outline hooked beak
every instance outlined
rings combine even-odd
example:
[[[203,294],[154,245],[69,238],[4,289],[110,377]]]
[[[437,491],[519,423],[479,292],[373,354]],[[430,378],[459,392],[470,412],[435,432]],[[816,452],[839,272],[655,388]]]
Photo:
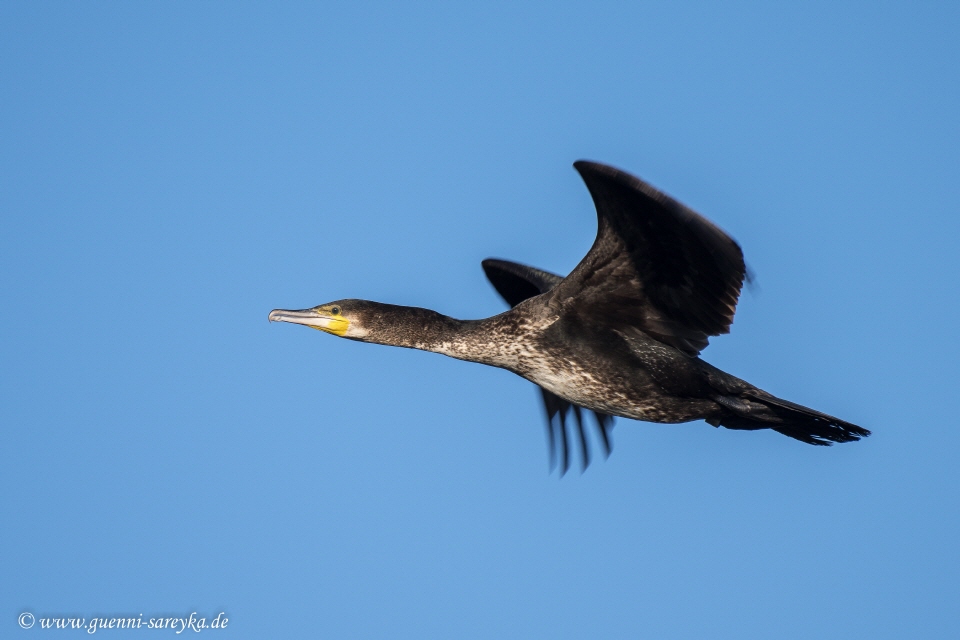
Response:
[[[345,334],[349,325],[349,321],[341,316],[334,316],[315,309],[291,310],[275,309],[267,316],[270,322],[284,322],[304,325],[340,336]]]

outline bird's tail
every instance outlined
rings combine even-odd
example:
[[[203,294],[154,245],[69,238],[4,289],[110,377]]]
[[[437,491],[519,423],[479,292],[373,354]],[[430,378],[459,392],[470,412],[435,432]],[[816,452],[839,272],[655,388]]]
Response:
[[[831,444],[856,441],[871,434],[869,430],[820,412],[776,397],[761,390],[755,388],[732,395],[717,395],[713,399],[725,409],[726,415],[709,421],[717,426],[724,426],[731,429],[752,430],[769,428],[782,434],[809,444],[827,446]]]

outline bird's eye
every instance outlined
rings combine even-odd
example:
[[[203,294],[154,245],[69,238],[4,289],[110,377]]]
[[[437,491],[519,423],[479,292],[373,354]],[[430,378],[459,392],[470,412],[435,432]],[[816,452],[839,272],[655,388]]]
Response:
[[[333,315],[340,315],[341,313],[341,309],[339,306],[336,306],[332,307],[331,311]]]

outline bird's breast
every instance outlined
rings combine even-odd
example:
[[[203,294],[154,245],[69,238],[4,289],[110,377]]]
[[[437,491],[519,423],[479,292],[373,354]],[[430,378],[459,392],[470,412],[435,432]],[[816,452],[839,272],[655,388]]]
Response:
[[[516,373],[568,401],[594,411],[640,420],[671,423],[688,421],[702,416],[704,409],[701,403],[678,397],[667,392],[641,363],[630,364],[626,362],[599,360],[572,350],[553,351],[548,349],[534,350],[530,357],[522,359]]]

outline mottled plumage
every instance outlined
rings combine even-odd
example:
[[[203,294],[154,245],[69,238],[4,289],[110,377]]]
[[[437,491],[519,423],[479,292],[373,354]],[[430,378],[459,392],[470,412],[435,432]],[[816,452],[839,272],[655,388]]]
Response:
[[[573,414],[585,469],[590,458],[582,410],[593,411],[605,452],[609,455],[612,415],[660,423],[676,423],[702,419],[715,426],[749,430],[769,428],[807,443],[821,445],[858,440],[871,432],[840,419],[779,399],[702,361],[698,356],[710,337],[729,332],[746,271],[740,246],[713,223],[633,176],[608,166],[582,161],[575,163],[595,202],[598,216],[598,236],[589,252],[566,278],[524,265],[490,258],[482,263],[488,278],[512,309],[495,317],[472,321],[455,320],[432,311],[357,300],[343,300],[301,311],[274,310],[269,319],[305,324],[346,338],[431,351],[512,371],[540,386],[547,414],[551,464],[559,446],[561,474],[569,467],[569,450],[566,427],[568,416]]]

